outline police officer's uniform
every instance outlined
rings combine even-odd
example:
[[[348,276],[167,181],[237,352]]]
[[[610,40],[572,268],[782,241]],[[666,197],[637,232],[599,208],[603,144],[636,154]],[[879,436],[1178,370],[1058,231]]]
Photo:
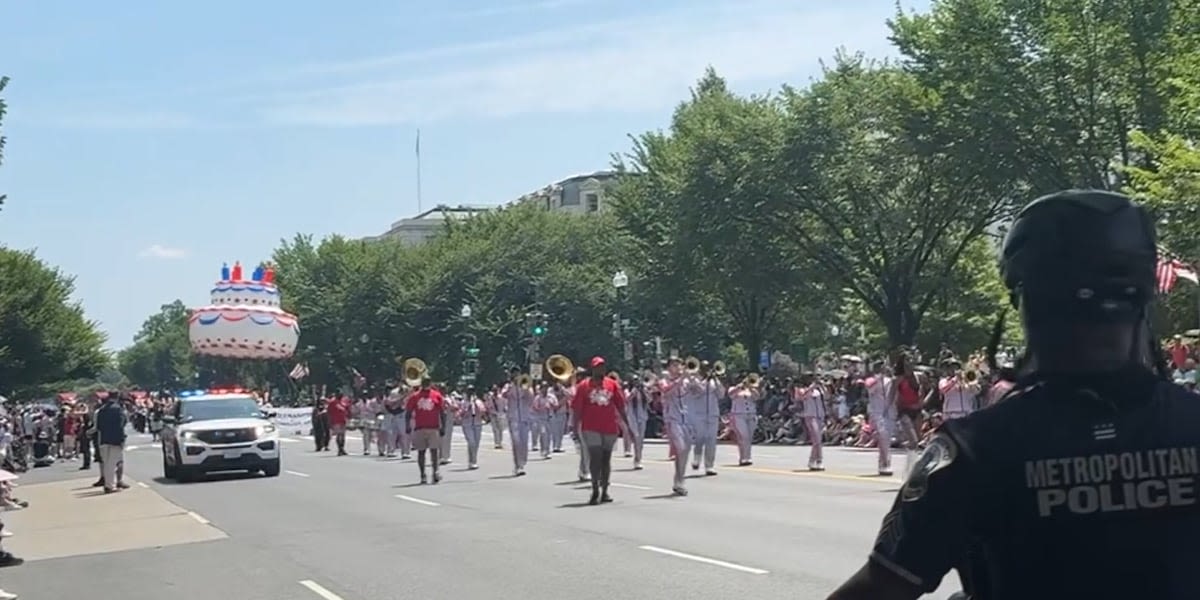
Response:
[[[1200,599],[1200,502],[1200,398],[1171,383],[1132,355],[1127,369],[1083,375],[1034,374],[1021,380],[1011,395],[986,410],[944,424],[914,467],[883,524],[869,560],[927,593],[935,590],[949,569],[957,569],[974,599]],[[1027,331],[1049,344],[1072,339],[1055,321],[1101,326],[1106,322],[1138,325],[1143,350],[1156,345],[1145,324],[1145,308],[1154,292],[1155,240],[1150,218],[1122,197],[1101,192],[1069,192],[1049,197],[1033,217],[1027,217],[1035,202],[1019,217],[1005,245],[1005,261],[1022,274],[1005,273],[1015,304],[1024,303]],[[1053,276],[1073,259],[1080,262],[1076,272],[1061,270],[1062,284]],[[1020,243],[1033,248],[1022,257]],[[1049,269],[1038,261],[1055,262]]]

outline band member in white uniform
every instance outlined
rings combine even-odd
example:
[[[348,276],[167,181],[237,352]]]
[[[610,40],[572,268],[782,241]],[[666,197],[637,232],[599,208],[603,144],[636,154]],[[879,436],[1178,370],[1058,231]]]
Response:
[[[402,387],[396,387],[390,393],[383,406],[383,413],[385,417],[383,423],[383,434],[386,440],[385,457],[395,457],[398,450],[402,459],[410,458],[411,442],[407,427],[407,416],[405,410],[405,400],[408,392]]]
[[[564,452],[562,446],[567,427],[567,414],[568,410],[566,404],[569,404],[569,400],[564,401],[559,395],[557,382],[548,389],[555,403],[552,412],[550,413],[549,432],[550,442],[553,453],[560,453]]]
[[[551,392],[549,386],[543,383],[537,386],[537,390],[534,396],[531,437],[532,439],[531,450],[538,451],[543,459],[549,459],[551,455],[550,432],[550,425],[551,415],[557,404],[557,399]]]
[[[578,379],[584,371],[582,368],[577,368],[575,376],[564,383],[555,382],[552,389],[560,408],[565,409],[565,417],[568,429],[574,446],[579,457],[577,475],[580,482],[590,481],[590,474],[589,455],[573,428],[575,415],[571,409],[576,383]]]
[[[951,363],[952,374],[942,379],[939,385],[939,390],[943,399],[942,417],[947,420],[965,417],[979,408],[978,399],[981,391],[977,375],[974,371],[965,373],[959,370],[959,365]]]
[[[826,413],[820,384],[815,379],[810,373],[801,376],[801,384],[794,390],[793,400],[802,404],[802,413],[806,431],[811,444],[808,468],[813,471],[823,471],[823,436]]]
[[[668,362],[668,374],[660,384],[664,424],[674,457],[674,465],[673,490],[677,495],[686,496],[688,492],[685,486],[686,467],[692,444],[692,429],[688,417],[688,409],[685,403],[684,393],[688,378],[683,376],[681,363],[678,357],[671,357]]]
[[[878,473],[882,476],[892,476],[891,455],[891,447],[894,417],[891,413],[891,405],[889,401],[892,378],[888,376],[885,363],[879,362],[874,365],[874,373],[863,381],[868,401],[868,413],[869,421],[873,429],[878,452]]]
[[[487,414],[487,407],[483,400],[478,397],[473,388],[468,388],[463,401],[458,408],[459,417],[464,436],[467,442],[468,460],[468,469],[473,470],[478,469],[478,458],[484,419]]]
[[[723,384],[711,373],[708,361],[702,361],[701,366],[701,375],[693,378],[692,383],[694,390],[693,401],[689,406],[689,418],[693,426],[694,436],[694,455],[692,463],[693,470],[699,470],[702,455],[706,476],[716,476],[715,466],[716,448],[720,417],[720,401],[726,392]]]
[[[494,449],[503,449],[504,432],[508,429],[507,421],[507,402],[506,398],[498,387],[494,387],[488,393],[485,398],[488,408],[488,416],[490,425],[493,433]]]
[[[372,444],[377,436],[378,424],[375,418],[378,408],[378,402],[374,397],[370,397],[360,402],[356,407],[358,413],[354,416],[357,420],[362,438],[363,451],[363,455],[370,455]]]
[[[520,386],[517,382],[522,370],[518,367],[514,367],[511,372],[512,376],[510,381],[501,393],[506,402],[508,410],[508,421],[512,445],[514,465],[514,476],[524,476],[529,452],[530,436],[533,418],[533,407],[534,395],[532,389]]]
[[[463,398],[461,390],[455,390],[455,391],[445,395],[446,408],[448,417],[445,423],[440,442],[440,465],[447,465],[452,463],[451,452],[452,454],[452,441],[455,424],[455,416],[459,405]]]
[[[747,466],[752,464],[752,452],[753,436],[757,426],[757,405],[761,395],[758,389],[748,386],[744,380],[727,390],[731,401],[731,424],[735,433],[739,456],[739,466]]]
[[[633,460],[633,468],[638,471],[643,469],[642,463],[646,429],[649,417],[650,391],[646,383],[641,381],[634,383],[627,395],[626,410],[630,436],[632,440]]]

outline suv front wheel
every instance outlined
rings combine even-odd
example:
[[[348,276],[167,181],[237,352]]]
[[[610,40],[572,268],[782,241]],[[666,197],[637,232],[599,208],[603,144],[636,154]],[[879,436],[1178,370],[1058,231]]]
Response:
[[[281,463],[279,459],[269,462],[262,470],[266,477],[276,477],[280,475],[281,471]]]

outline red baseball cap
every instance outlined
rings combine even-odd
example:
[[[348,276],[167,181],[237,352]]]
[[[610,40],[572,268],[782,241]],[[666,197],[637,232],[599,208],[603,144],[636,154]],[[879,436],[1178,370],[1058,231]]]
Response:
[[[591,359],[590,364],[591,368],[595,368],[603,366],[607,363],[604,358],[600,356],[596,356]]]

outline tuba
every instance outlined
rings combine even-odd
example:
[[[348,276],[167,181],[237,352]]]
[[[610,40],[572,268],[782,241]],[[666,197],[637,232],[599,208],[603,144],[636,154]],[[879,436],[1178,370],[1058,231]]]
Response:
[[[754,388],[758,388],[761,382],[761,376],[756,373],[752,373],[747,375],[743,382],[747,387]]]
[[[701,367],[701,362],[696,356],[688,356],[684,362],[684,369],[686,373],[690,375],[698,373]]]
[[[412,388],[420,387],[422,380],[428,373],[427,365],[421,359],[413,357],[405,360],[403,364],[403,377],[405,384]]]
[[[724,376],[726,374],[727,368],[726,364],[722,361],[718,360],[712,365],[711,372],[712,375],[719,378]]]
[[[554,379],[561,383],[565,383],[573,377],[575,373],[575,367],[571,360],[564,355],[556,354],[546,359],[545,364],[545,368],[548,374]]]

